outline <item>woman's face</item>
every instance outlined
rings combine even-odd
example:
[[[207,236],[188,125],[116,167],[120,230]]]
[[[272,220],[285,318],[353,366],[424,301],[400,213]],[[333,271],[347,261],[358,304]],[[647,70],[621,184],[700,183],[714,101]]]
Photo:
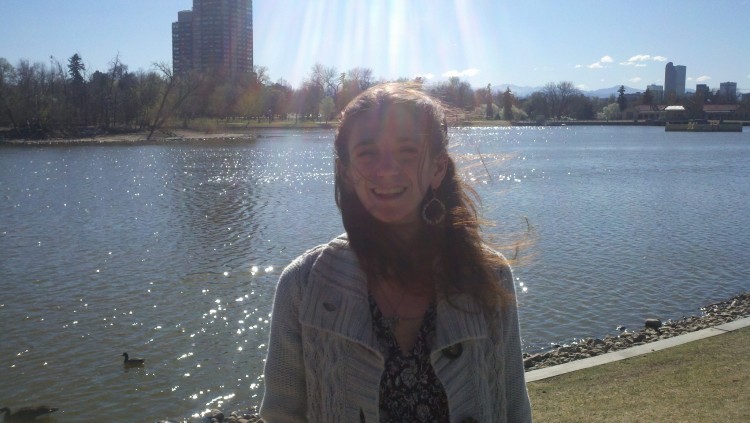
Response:
[[[436,189],[440,184],[445,174],[447,162],[444,153],[432,158],[427,136],[424,132],[424,126],[415,120],[415,115],[408,106],[395,104],[368,111],[355,118],[348,141],[349,164],[343,171],[348,184],[352,187],[360,201],[372,216],[382,222],[394,224],[418,224],[421,215],[420,204],[430,186]]]

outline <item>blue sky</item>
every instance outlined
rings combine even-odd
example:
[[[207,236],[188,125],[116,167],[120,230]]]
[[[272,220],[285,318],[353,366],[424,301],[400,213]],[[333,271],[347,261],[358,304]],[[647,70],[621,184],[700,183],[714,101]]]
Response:
[[[524,86],[541,86],[549,82],[569,81],[586,90],[623,85],[644,89],[648,84],[663,84],[665,64],[670,61],[687,67],[688,89],[701,82],[717,89],[720,82],[734,81],[741,92],[750,92],[750,0],[635,0],[623,1],[585,0],[376,0],[254,0],[254,63],[268,68],[272,82],[282,78],[296,88],[305,79],[316,62],[343,72],[355,67],[371,68],[375,77],[389,79],[422,75],[437,81],[456,74],[476,88],[507,83]],[[171,62],[171,23],[177,19],[177,11],[192,8],[192,0],[0,0],[0,55],[15,65],[20,58],[47,63],[51,55],[63,63],[78,51],[89,71],[106,70],[117,53],[130,70],[151,69],[154,62]]]

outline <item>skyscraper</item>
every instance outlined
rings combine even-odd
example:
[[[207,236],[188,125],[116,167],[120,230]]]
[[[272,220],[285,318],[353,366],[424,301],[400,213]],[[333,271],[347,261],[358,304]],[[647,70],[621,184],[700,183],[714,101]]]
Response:
[[[722,96],[724,101],[731,103],[735,102],[737,98],[737,82],[720,82],[719,94]]]
[[[252,72],[253,66],[252,0],[193,0],[193,7],[191,11],[179,11],[178,20],[172,24],[173,50],[173,65],[176,75],[191,70],[196,70],[216,72],[220,75],[231,76]]]
[[[676,98],[684,97],[685,93],[686,73],[686,67],[682,65],[675,66],[672,62],[668,62],[665,68],[665,78],[664,93],[665,99],[670,99],[672,95]]]

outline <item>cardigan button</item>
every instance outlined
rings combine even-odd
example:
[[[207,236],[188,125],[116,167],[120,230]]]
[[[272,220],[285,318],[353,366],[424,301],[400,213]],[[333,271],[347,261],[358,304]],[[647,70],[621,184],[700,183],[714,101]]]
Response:
[[[330,312],[332,312],[336,310],[336,306],[334,304],[326,302],[324,302],[323,305],[324,309]]]
[[[463,351],[463,347],[461,343],[457,343],[459,344],[455,344],[443,349],[442,352],[445,357],[452,360],[457,358],[461,355]]]

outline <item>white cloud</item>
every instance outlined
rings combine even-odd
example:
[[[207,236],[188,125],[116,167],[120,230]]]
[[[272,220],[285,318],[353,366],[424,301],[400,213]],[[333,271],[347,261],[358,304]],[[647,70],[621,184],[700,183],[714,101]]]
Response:
[[[584,84],[578,84],[580,85],[576,85],[576,88],[580,90],[586,90],[586,85]]]
[[[577,69],[582,67],[584,66],[580,64],[578,64],[573,67]],[[747,76],[750,77],[750,75]]]
[[[589,65],[587,65],[588,68],[593,69],[601,69],[605,67],[604,64],[611,63],[613,62],[613,58],[608,55],[605,55],[598,61]],[[577,66],[578,67],[581,65]]]
[[[430,80],[434,78],[435,76],[435,75],[431,73],[428,73],[424,74],[418,74],[414,76],[415,80],[417,78],[422,78],[426,80]]]
[[[694,79],[697,80],[695,81],[702,82],[712,79],[710,76],[704,75]]]
[[[653,56],[646,54],[639,54],[629,58],[628,60],[620,63],[620,65],[629,66],[643,67],[648,66],[644,62],[654,61],[658,62],[662,62],[668,60],[662,56]]]
[[[480,70],[475,68],[471,68],[460,71],[456,70],[451,70],[446,72],[441,75],[446,78],[455,77],[470,77],[475,76],[479,74]]]
[[[639,77],[636,77],[629,79],[629,82],[634,83],[640,82],[641,80],[641,78]]]
[[[651,59],[651,56],[646,54],[646,55],[641,54],[641,55],[632,56],[629,60],[628,58],[628,62],[635,62],[642,61],[646,61]]]

